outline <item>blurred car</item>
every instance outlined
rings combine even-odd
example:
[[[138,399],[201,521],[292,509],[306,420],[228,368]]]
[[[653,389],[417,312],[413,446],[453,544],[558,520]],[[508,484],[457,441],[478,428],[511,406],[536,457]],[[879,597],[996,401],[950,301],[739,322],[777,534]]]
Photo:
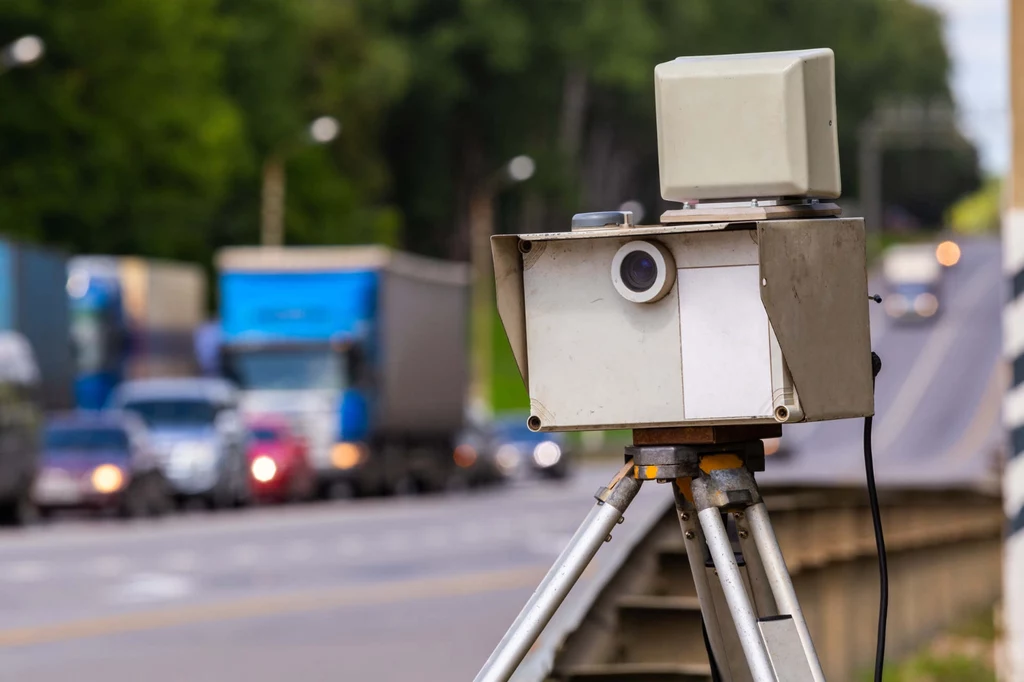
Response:
[[[146,423],[157,457],[179,504],[199,499],[212,509],[243,505],[252,499],[246,451],[246,432],[238,410],[237,392],[232,384],[222,379],[208,378],[176,378],[172,379],[142,379],[125,382],[116,389],[111,399],[111,407],[136,414]]]
[[[0,415],[4,417],[0,421],[0,525],[22,525],[33,517],[32,493],[40,456],[40,436],[43,418],[40,390],[40,374],[33,350],[25,337],[18,332],[0,332]]]
[[[886,291],[883,301],[884,310],[891,319],[902,321],[920,321],[934,318],[940,310],[940,287],[943,267],[937,258],[935,247],[930,244],[905,244],[890,247],[883,256],[882,268]]]
[[[316,490],[315,473],[309,462],[307,443],[294,433],[285,419],[266,416],[253,419],[248,425],[250,437],[247,449],[247,460],[254,499],[261,501],[298,501],[312,498]]]
[[[500,418],[495,421],[492,428],[495,465],[509,477],[519,472],[531,472],[542,476],[560,479],[565,477],[569,474],[571,456],[566,435],[560,432],[533,432],[527,427],[525,414]]]
[[[169,510],[171,506],[169,487],[158,462],[149,447],[144,424],[134,415],[112,412],[79,412],[52,418],[45,428],[41,466],[34,490],[34,501],[44,515],[56,509],[73,508],[116,511],[125,517],[158,516]]]
[[[514,473],[514,469],[504,468],[497,461],[493,425],[488,422],[478,421],[470,421],[456,437],[453,458],[456,465],[455,475],[458,483],[476,486],[498,483],[506,480]]]

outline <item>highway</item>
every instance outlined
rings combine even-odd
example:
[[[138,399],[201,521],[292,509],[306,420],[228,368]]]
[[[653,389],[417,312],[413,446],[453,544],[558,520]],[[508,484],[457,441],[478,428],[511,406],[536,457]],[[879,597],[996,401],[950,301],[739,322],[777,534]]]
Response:
[[[1000,420],[1001,399],[1007,377],[1001,358],[1001,316],[1006,284],[1001,271],[1000,247],[996,240],[973,240],[962,243],[962,260],[946,273],[942,285],[940,314],[926,323],[895,323],[886,317],[881,305],[871,304],[872,345],[883,361],[876,385],[876,414],[873,427],[873,448],[878,480],[886,483],[936,485],[959,479],[983,486],[994,482],[996,458],[1003,436]],[[864,480],[862,419],[786,426],[783,435],[784,455],[770,460],[762,481],[833,482],[856,483]],[[883,293],[880,281],[871,281],[873,292]]]
[[[593,502],[592,495],[615,471],[612,464],[581,467],[568,482],[521,481],[505,488],[439,497],[369,500],[186,516],[125,524],[114,521],[60,523],[0,534],[0,665],[4,679],[46,682],[73,680],[134,681],[310,680],[451,682],[471,678]],[[991,477],[990,457],[1000,440],[1000,309],[1003,293],[998,244],[992,240],[965,243],[962,262],[948,273],[941,316],[927,325],[893,326],[873,304],[873,342],[884,363],[877,387],[876,457],[881,482],[936,484],[964,478],[981,483]],[[786,427],[785,454],[772,458],[762,480],[774,482],[858,482],[863,479],[860,421]],[[628,543],[645,520],[668,504],[668,490],[650,484],[639,496],[614,541]]]

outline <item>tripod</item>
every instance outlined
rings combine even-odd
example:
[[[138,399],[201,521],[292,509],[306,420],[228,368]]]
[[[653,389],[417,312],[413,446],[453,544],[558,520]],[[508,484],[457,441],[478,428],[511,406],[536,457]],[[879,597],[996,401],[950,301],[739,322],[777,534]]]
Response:
[[[596,503],[478,674],[474,682],[507,682],[579,577],[618,523],[645,480],[671,482],[687,555],[703,617],[712,670],[722,682],[824,682],[825,679],[781,551],[753,475],[764,468],[764,451],[761,439],[735,442],[687,445],[635,445],[626,448],[626,464],[596,495]],[[726,517],[733,521],[740,551],[736,553],[727,528]]]

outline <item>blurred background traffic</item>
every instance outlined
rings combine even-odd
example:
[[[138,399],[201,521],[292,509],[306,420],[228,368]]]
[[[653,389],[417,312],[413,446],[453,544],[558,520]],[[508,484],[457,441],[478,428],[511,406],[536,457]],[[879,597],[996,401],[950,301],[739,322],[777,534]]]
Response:
[[[835,49],[844,215],[865,216],[870,232],[873,342],[883,358],[876,425],[881,476],[904,482],[922,471],[947,481],[1000,467],[1000,182],[1006,164],[1005,9],[1002,2],[875,0],[688,1],[166,0],[6,0],[0,11],[0,352],[0,523],[20,529],[0,534],[0,668],[22,679],[281,679],[449,680],[470,678],[617,464],[629,433],[536,434],[525,427],[528,401],[494,308],[487,237],[493,233],[565,230],[576,211],[622,209],[649,223],[670,207],[658,197],[653,65],[680,55],[827,47]],[[859,476],[858,424],[788,426],[782,438],[767,443],[769,478],[808,485],[845,483]]]

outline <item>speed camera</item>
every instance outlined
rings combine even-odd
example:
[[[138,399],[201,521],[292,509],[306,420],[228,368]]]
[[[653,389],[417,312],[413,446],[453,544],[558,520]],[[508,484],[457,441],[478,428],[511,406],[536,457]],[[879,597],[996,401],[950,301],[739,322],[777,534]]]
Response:
[[[799,422],[870,415],[873,409],[864,225],[862,219],[839,217],[838,207],[825,201],[839,193],[832,55],[829,50],[678,59],[655,69],[662,196],[683,205],[662,215],[659,224],[635,225],[629,213],[578,214],[569,230],[492,237],[498,309],[530,398],[530,427],[536,430],[573,430]]]

